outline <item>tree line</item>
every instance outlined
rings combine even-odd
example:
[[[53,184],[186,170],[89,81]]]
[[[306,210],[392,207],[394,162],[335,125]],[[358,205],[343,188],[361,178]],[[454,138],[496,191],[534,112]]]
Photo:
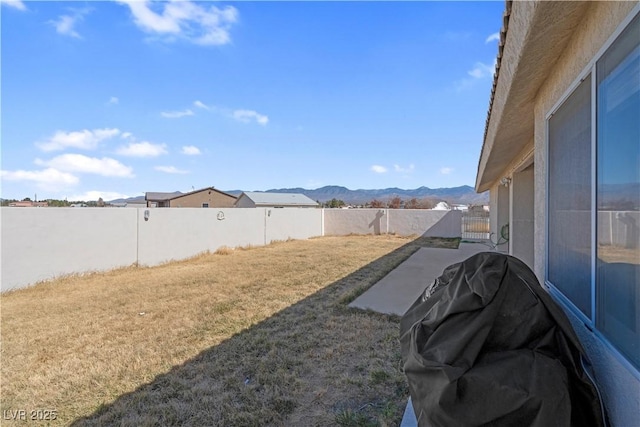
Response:
[[[39,202],[47,202],[49,207],[69,207],[74,204],[84,204],[90,207],[101,207],[108,206],[108,203],[104,202],[102,198],[100,198],[96,201],[71,201],[55,199],[51,199],[39,200]],[[12,203],[21,201],[24,202],[31,202],[32,200],[29,196],[21,200],[15,199],[1,199],[0,206],[8,206]]]
[[[396,196],[385,201],[383,200],[374,199],[361,205],[355,207],[372,208],[408,209],[433,209],[439,201],[432,199],[421,199],[413,198],[406,200],[404,200],[397,196]],[[342,200],[334,198],[323,203],[318,201],[319,205],[326,208],[340,208],[345,207],[348,205]]]

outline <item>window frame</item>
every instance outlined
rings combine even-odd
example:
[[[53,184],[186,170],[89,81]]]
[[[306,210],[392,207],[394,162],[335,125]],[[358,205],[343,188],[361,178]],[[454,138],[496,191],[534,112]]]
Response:
[[[592,68],[586,67],[581,73],[577,79],[573,81],[567,90],[551,110],[545,117],[545,154],[546,158],[545,217],[545,255],[544,264],[545,268],[544,275],[545,285],[552,288],[561,298],[581,320],[585,324],[595,323],[594,296],[595,298],[595,280],[593,274],[595,270],[593,266],[594,258],[594,237],[597,237],[596,229],[594,220],[593,209],[595,205],[593,197],[595,180],[593,168],[596,164],[594,156],[594,140],[596,133],[594,130],[594,94],[590,92],[590,110],[591,114],[590,118],[591,122],[590,132],[591,154],[590,176],[591,193],[590,191],[591,202],[589,208],[591,209],[590,262],[591,269],[590,274],[591,279],[590,288],[591,300],[589,305],[591,317],[587,316],[576,304],[549,280],[549,252],[550,242],[549,217],[550,173],[550,120],[556,113],[587,78],[591,77],[591,85],[590,90],[592,90],[595,77]]]
[[[545,175],[545,226],[544,235],[545,239],[544,252],[544,285],[551,294],[587,327],[589,331],[595,335],[623,366],[631,372],[634,377],[640,380],[640,368],[631,363],[617,348],[597,327],[597,268],[597,213],[597,101],[597,84],[598,78],[597,63],[623,32],[640,13],[640,4],[638,4],[621,22],[615,30],[559,98],[557,102],[550,108],[545,116],[545,126],[544,145],[546,166]],[[565,103],[578,87],[591,74],[591,166],[591,244],[590,286],[591,302],[591,317],[586,316],[574,303],[549,281],[549,212],[550,168],[548,167],[550,159],[550,129],[549,122],[551,118]]]

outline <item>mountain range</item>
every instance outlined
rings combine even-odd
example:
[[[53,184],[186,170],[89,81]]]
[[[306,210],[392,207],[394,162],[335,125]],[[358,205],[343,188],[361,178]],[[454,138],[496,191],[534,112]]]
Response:
[[[325,202],[335,198],[349,204],[363,204],[375,199],[385,202],[396,196],[404,200],[415,199],[429,199],[457,204],[489,204],[489,192],[478,193],[471,187],[466,185],[451,188],[431,188],[423,186],[415,189],[388,188],[384,189],[361,189],[353,190],[340,186],[325,186],[317,189],[291,188],[271,189],[264,192],[279,193],[299,193],[319,202]],[[144,198],[137,197],[135,198],[114,200],[110,203],[127,202],[133,202]],[[224,192],[238,196],[245,190],[231,190]]]

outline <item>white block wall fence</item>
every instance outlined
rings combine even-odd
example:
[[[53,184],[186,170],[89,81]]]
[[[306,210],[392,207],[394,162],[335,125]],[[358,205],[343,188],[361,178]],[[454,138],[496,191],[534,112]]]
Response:
[[[400,209],[324,209],[324,235],[373,234],[381,234],[392,233],[400,235],[422,235],[432,237],[461,237],[461,211],[408,210]]]
[[[52,208],[2,208],[0,210],[0,264],[1,292],[16,289],[64,275],[106,270],[133,265],[151,266],[174,260],[185,259],[207,251],[213,252],[221,247],[261,246],[277,240],[300,239],[326,235],[371,234],[395,233],[401,235],[422,235],[440,237],[461,237],[461,215],[456,211],[370,209],[236,208],[212,209],[184,208],[180,209]]]

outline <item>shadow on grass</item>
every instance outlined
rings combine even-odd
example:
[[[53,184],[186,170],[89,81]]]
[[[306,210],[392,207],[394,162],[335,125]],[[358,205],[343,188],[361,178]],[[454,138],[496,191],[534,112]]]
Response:
[[[109,425],[191,425],[196,426],[337,425],[346,426],[399,425],[408,392],[402,366],[398,340],[399,317],[348,309],[347,304],[387,274],[421,247],[457,247],[458,240],[420,237],[359,269],[310,296],[216,345],[131,392],[122,395],[113,402],[101,405],[91,415],[75,420],[72,426]]]

